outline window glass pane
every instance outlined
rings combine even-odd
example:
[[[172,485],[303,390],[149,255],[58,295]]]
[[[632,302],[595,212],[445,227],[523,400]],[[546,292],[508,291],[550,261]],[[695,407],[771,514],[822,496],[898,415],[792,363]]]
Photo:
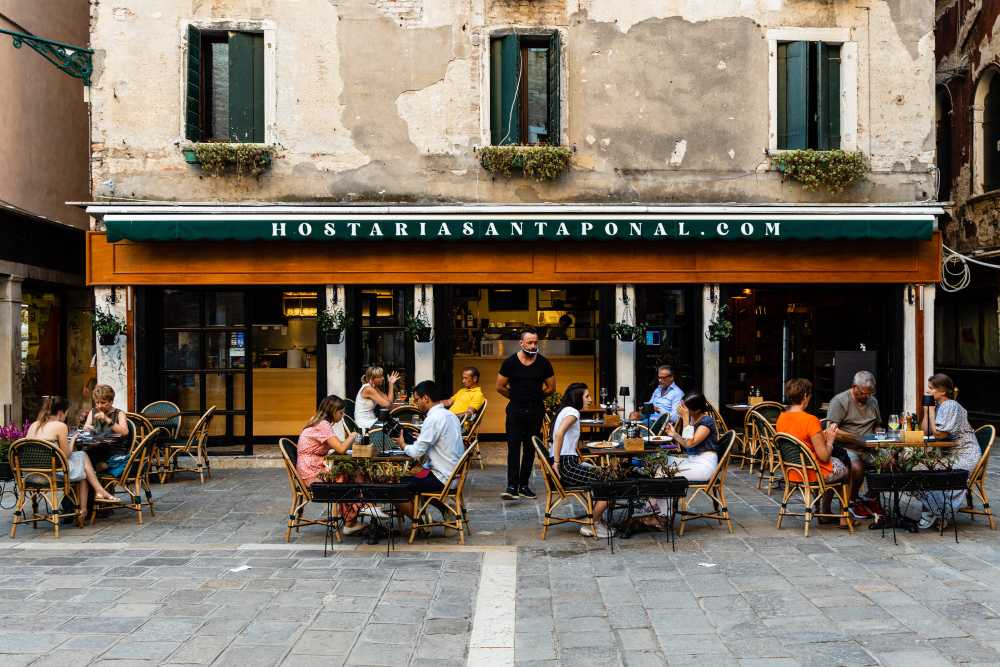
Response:
[[[163,297],[163,322],[165,327],[196,327],[200,325],[199,300],[199,293],[173,290],[165,290]]]
[[[195,332],[164,332],[164,369],[198,369],[200,365],[200,335]]]
[[[229,44],[224,42],[211,42],[210,47],[211,87],[207,94],[211,117],[211,136],[214,140],[229,140]]]
[[[404,300],[403,291],[399,289],[364,289],[360,295],[360,309],[362,320],[362,326],[381,327],[395,327],[403,325],[404,309]]]
[[[163,375],[163,399],[175,403],[184,411],[199,412],[201,393],[200,389],[199,376],[195,374],[182,374],[168,373]],[[183,421],[197,420],[194,418],[185,416]]]
[[[958,307],[959,321],[959,364],[963,366],[978,366],[980,362],[980,346],[979,303],[963,303]]]
[[[245,322],[243,294],[238,292],[213,292],[206,294],[206,325],[211,326],[242,326]]]
[[[531,144],[544,143],[549,143],[548,138],[548,49],[532,47],[522,51],[527,61],[527,84],[526,88],[527,112],[527,143]]]

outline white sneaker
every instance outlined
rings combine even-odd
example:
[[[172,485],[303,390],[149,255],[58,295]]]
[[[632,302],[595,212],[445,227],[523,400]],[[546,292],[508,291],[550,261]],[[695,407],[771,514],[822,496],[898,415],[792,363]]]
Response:
[[[388,519],[389,517],[380,507],[374,506],[366,506],[359,511],[359,514],[379,519]]]
[[[918,525],[919,529],[924,530],[931,529],[936,523],[942,530],[947,528],[949,524],[948,519],[931,512],[922,511]]]
[[[602,522],[597,522],[595,526],[596,528],[596,536],[600,539],[607,539],[613,535],[614,535],[614,530]]]
[[[365,530],[365,525],[359,522],[352,526],[344,525],[341,529],[341,533],[344,535],[352,535]]]
[[[579,531],[582,536],[590,538],[594,538],[594,530],[588,525],[582,525]]]

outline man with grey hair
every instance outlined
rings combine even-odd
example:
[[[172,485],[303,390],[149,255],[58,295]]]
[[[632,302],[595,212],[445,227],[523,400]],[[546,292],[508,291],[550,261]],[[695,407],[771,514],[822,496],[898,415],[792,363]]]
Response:
[[[861,370],[854,375],[852,387],[838,394],[831,399],[827,415],[830,430],[835,434],[835,442],[848,450],[851,466],[855,471],[854,479],[861,479],[863,472],[863,464],[872,465],[871,452],[864,448],[864,436],[872,433],[881,423],[881,417],[877,400],[874,396],[876,385],[875,377],[870,371]],[[882,512],[873,499],[858,500],[859,484],[851,489],[852,504],[850,510],[853,516],[858,519],[866,518],[877,512]]]

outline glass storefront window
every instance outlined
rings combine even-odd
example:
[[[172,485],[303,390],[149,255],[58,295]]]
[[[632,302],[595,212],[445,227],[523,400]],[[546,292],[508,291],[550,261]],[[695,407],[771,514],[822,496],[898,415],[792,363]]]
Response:
[[[163,351],[164,357],[163,365],[165,369],[187,370],[199,369],[201,356],[200,337],[197,332],[179,331],[169,331],[164,333]]]
[[[636,319],[647,324],[643,345],[636,345],[636,382],[641,401],[647,401],[657,383],[657,367],[668,364],[672,367],[677,385],[686,391],[695,388],[700,374],[695,367],[695,344],[700,342],[697,337],[697,318],[694,305],[694,294],[691,288],[653,285],[635,287]]]
[[[23,289],[20,313],[21,355],[21,413],[27,420],[36,414],[44,395],[65,394],[62,339],[62,300],[58,294],[46,290]]]
[[[201,322],[200,294],[196,292],[175,290],[165,290],[163,294],[163,325],[168,328],[181,327],[199,327]]]

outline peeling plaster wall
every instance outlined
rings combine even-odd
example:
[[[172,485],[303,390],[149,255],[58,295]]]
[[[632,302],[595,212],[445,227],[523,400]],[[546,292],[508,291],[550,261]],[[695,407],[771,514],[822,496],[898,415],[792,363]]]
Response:
[[[839,199],[862,201],[913,201],[933,196],[934,132],[933,8],[921,0],[861,0],[852,3],[821,0],[481,0],[165,0],[154,5],[138,0],[92,0],[92,43],[97,52],[93,92],[94,194],[98,197],[194,201],[471,201],[494,202],[583,201],[824,201],[825,195],[808,193],[770,169],[763,151],[768,143],[768,27],[847,27],[858,44],[858,147],[869,155],[875,173]],[[273,115],[267,119],[268,135],[279,151],[268,174],[256,179],[208,178],[182,159],[186,26],[190,23],[265,28],[266,48],[273,52]],[[559,29],[563,37],[563,134],[576,149],[571,170],[554,184],[539,184],[522,178],[494,180],[478,166],[474,148],[488,140],[488,48],[490,31],[508,27]]]

